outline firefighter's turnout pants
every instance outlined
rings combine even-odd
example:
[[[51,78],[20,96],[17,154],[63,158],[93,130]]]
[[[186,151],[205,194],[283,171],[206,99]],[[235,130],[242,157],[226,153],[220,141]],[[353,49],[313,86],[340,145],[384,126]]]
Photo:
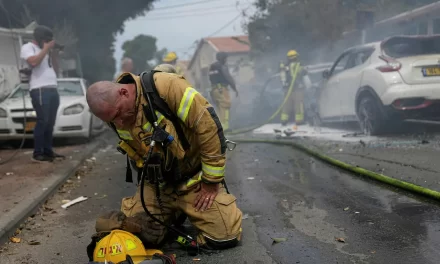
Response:
[[[162,207],[160,206],[156,197],[155,185],[145,184],[144,189],[144,201],[149,211],[158,218],[168,224],[173,223],[176,212],[182,212],[187,215],[190,222],[200,231],[197,240],[200,245],[205,245],[213,242],[220,244],[230,241],[241,239],[241,222],[242,214],[235,204],[236,198],[233,194],[228,194],[223,186],[222,186],[211,207],[205,211],[195,211],[193,204],[201,187],[199,182],[191,188],[179,189],[177,192],[172,186],[161,191],[161,199]],[[141,203],[139,186],[136,194],[132,197],[123,198],[121,210],[127,217],[134,217],[138,215],[146,215]],[[156,241],[148,241],[154,244],[160,244],[165,238],[167,232],[166,227],[150,220],[150,223],[142,223],[148,230],[149,235],[150,239]]]
[[[304,89],[302,88],[294,88],[294,90],[290,95],[287,102],[286,103],[283,107],[281,115],[281,122],[283,123],[287,123],[292,115],[295,119],[295,123],[297,124],[301,124],[304,120]],[[287,90],[286,89],[285,96],[287,96]]]
[[[229,128],[229,119],[231,104],[231,100],[229,90],[227,85],[220,84],[216,84],[218,85],[213,86],[211,92],[211,97],[214,102],[213,102],[217,109],[216,109],[221,123],[224,130],[230,129]]]

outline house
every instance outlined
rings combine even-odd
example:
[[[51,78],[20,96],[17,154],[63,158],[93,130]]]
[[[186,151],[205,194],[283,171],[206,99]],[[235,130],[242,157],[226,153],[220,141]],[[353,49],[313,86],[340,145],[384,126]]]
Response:
[[[364,30],[357,30],[346,32],[344,32],[342,38],[334,45],[339,48],[338,52],[342,51],[342,50],[353,46],[371,42],[380,41],[395,35],[433,35],[440,34],[440,1],[432,3],[383,20],[374,22],[370,27]]]
[[[36,24],[32,24],[27,27],[22,29],[14,29],[0,28],[0,101],[13,90],[16,85],[20,82],[18,70],[18,67],[21,67],[20,51],[22,44],[26,43],[32,39],[33,32],[33,28]]]
[[[225,52],[228,54],[228,58],[227,62],[231,73],[238,85],[244,85],[250,82],[254,76],[253,67],[250,61],[250,44],[247,36],[230,36],[228,37],[210,37],[201,39],[193,56],[188,65],[188,68],[186,76],[193,85],[203,92],[206,92],[210,90],[210,85],[208,73],[210,64],[216,61],[216,52]]]

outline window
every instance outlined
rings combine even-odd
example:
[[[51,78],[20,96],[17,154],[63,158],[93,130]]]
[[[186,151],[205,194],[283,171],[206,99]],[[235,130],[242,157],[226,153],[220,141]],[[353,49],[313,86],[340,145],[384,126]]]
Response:
[[[418,25],[418,35],[427,35],[428,33],[428,23],[426,22],[420,22]]]
[[[438,19],[434,19],[433,22],[433,34],[440,34],[440,18],[436,18]]]
[[[365,63],[371,55],[373,53],[374,49],[366,49],[368,50],[364,50],[356,52],[351,55],[349,60],[346,66],[345,70],[356,67]]]
[[[431,36],[433,37],[415,38],[397,37],[390,40],[383,44],[383,48],[385,53],[389,56],[395,58],[409,57],[414,56],[436,54],[440,54],[440,37],[436,36]]]
[[[346,53],[342,55],[341,55],[333,66],[331,70],[331,74],[329,75],[335,75],[341,72],[346,68],[349,58],[351,54],[352,53]]]
[[[60,96],[83,96],[84,94],[81,84],[79,81],[59,81],[58,84],[58,92]],[[29,96],[29,84],[20,84],[15,91],[11,94],[10,98],[21,98],[23,93],[27,96]]]

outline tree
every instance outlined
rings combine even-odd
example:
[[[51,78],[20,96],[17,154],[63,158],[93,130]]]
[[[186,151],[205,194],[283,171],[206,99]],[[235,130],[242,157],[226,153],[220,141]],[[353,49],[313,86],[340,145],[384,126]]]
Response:
[[[26,26],[22,23],[24,17],[30,17],[36,18],[38,23],[44,25],[54,28],[65,23],[71,27],[72,33],[78,40],[76,45],[80,55],[85,78],[91,81],[104,80],[111,80],[114,74],[115,64],[113,56],[114,49],[113,44],[116,33],[123,32],[123,25],[124,21],[142,14],[146,11],[151,9],[151,5],[154,0],[129,0],[125,1],[111,0],[95,0],[91,1],[87,0],[64,1],[56,0],[0,0],[0,27],[21,27]],[[2,10],[1,5],[6,11]]]
[[[279,60],[284,60],[287,51],[291,49],[298,50],[302,63],[312,63],[323,60],[333,59],[331,55],[334,45],[344,31],[350,31],[356,29],[356,10],[373,10],[378,20],[423,5],[435,2],[435,0],[323,0],[254,0],[257,11],[249,20],[245,26],[247,30],[251,44],[251,53],[255,60],[256,70],[261,78],[267,78],[267,74],[271,74],[278,70]],[[322,59],[322,55],[327,58]],[[272,69],[271,73],[267,69]]]
[[[122,48],[124,52],[124,57],[130,57],[133,61],[134,67],[136,72],[142,72],[146,70],[151,70],[152,66],[147,62],[154,59],[157,52],[157,48],[156,44],[157,38],[147,35],[143,35],[141,34],[130,40],[123,43]]]

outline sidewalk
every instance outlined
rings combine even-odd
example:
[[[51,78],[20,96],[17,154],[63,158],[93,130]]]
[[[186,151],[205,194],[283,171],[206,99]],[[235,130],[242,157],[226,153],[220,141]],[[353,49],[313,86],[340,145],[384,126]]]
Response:
[[[406,136],[371,137],[354,135],[352,131],[327,128],[322,128],[318,130],[308,126],[299,126],[296,132],[291,139],[309,148],[346,163],[366,169],[378,173],[440,192],[440,162],[438,162],[440,151],[440,136],[433,134],[422,137]],[[274,139],[275,135],[272,130],[280,126],[276,124],[268,124],[254,131],[251,137],[255,138]]]
[[[26,149],[17,154],[10,162],[0,166],[0,243],[6,241],[8,236],[14,231],[17,226],[31,214],[61,185],[66,181],[69,176],[77,172],[81,173],[81,166],[85,159],[89,158],[97,148],[104,145],[106,136],[108,135],[104,134],[87,144],[72,145],[63,147],[57,147],[56,151],[61,154],[66,156],[65,160],[54,161],[53,163],[31,163],[32,150]],[[7,157],[15,151],[13,150],[0,150],[1,157]]]

